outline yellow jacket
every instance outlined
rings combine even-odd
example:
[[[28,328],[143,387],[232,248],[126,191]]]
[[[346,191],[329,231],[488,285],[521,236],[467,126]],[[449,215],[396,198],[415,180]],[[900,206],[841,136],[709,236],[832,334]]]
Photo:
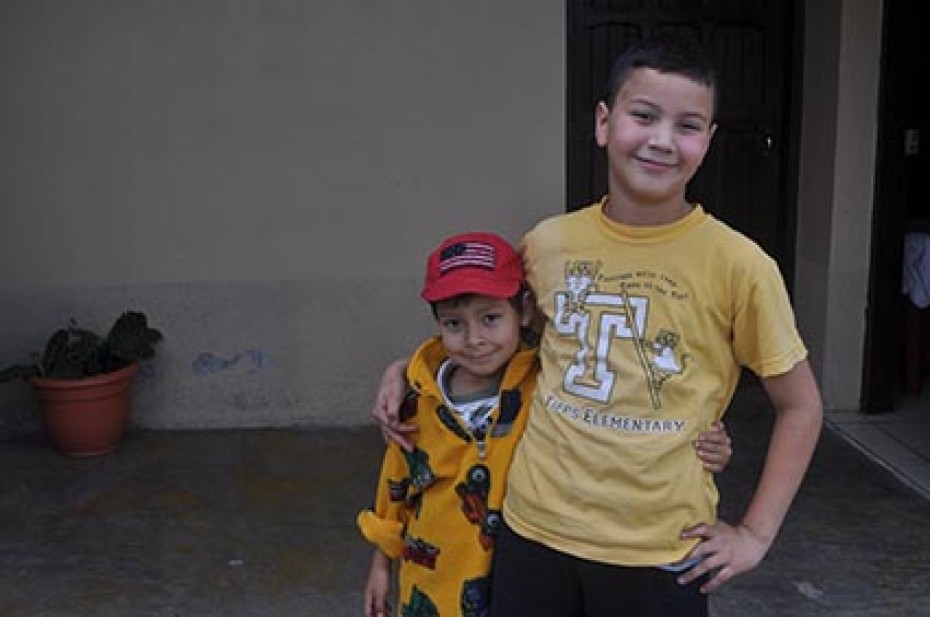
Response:
[[[388,447],[381,470],[374,508],[360,512],[357,521],[363,535],[392,558],[399,559],[399,602],[405,610],[416,614],[477,615],[487,606],[494,539],[500,525],[500,514],[508,470],[526,422],[537,373],[536,350],[520,350],[507,364],[498,399],[483,445],[465,429],[457,414],[446,407],[435,375],[446,355],[437,336],[423,343],[410,361],[407,378],[417,395],[415,414],[411,421],[420,427],[414,452],[407,454],[393,444]]]

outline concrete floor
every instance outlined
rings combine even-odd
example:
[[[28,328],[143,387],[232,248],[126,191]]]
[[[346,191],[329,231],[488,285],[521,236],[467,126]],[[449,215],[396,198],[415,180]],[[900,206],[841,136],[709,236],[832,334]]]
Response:
[[[0,613],[3,617],[358,616],[369,551],[355,530],[355,513],[369,501],[383,445],[375,429],[131,432],[117,453],[81,461],[59,455],[40,437],[0,444]],[[714,617],[776,616],[930,616],[930,501],[829,429],[822,438],[812,469],[773,549],[761,566],[711,597]],[[732,518],[747,502],[764,452],[770,418],[756,392],[750,390],[739,395],[728,420],[737,451],[731,468],[720,478],[723,518]]]
[[[856,411],[838,411],[827,413],[827,421],[831,427],[853,445],[894,474],[905,483],[930,500],[930,387],[917,396],[903,396],[896,409],[888,413],[876,414],[866,414]]]

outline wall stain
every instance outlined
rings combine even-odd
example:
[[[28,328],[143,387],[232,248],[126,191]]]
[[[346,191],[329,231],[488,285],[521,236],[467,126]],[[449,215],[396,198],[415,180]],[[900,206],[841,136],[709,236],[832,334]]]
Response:
[[[271,365],[270,355],[260,349],[248,349],[229,357],[225,357],[209,352],[204,352],[198,355],[192,362],[192,369],[195,374],[202,377],[229,370],[237,366],[249,373],[255,373]]]

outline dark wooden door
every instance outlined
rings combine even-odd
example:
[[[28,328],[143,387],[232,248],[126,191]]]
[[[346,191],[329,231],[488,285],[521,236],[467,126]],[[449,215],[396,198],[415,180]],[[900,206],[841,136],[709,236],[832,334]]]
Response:
[[[793,38],[797,7],[795,0],[569,0],[567,6],[568,29],[567,158],[568,210],[580,208],[606,193],[607,175],[605,154],[594,143],[593,110],[602,93],[612,60],[634,41],[659,30],[684,31],[702,40],[714,56],[718,72],[719,91],[718,128],[705,162],[689,186],[689,199],[700,202],[707,210],[757,241],[778,262],[789,283],[792,278],[797,180],[796,136],[791,131],[792,114],[798,109],[799,100],[792,69],[801,58]]]

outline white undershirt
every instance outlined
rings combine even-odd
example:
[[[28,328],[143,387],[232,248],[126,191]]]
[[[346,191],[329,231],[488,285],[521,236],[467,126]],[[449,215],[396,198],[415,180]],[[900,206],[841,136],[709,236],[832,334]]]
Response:
[[[451,378],[456,367],[448,358],[440,366],[437,373],[437,381],[446,406],[457,414],[466,428],[471,433],[485,433],[494,410],[498,406],[499,392],[499,383],[492,388],[462,397],[452,397],[450,393]]]

